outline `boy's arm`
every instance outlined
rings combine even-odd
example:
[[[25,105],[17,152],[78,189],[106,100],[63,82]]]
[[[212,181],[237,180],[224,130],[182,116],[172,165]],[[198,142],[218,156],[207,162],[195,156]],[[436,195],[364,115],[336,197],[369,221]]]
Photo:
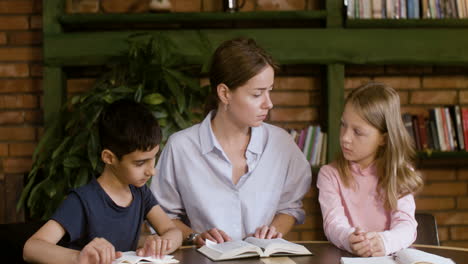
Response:
[[[149,211],[146,217],[152,227],[156,230],[159,235],[160,239],[171,241],[163,248],[163,254],[167,254],[172,252],[181,246],[183,238],[182,237],[182,233],[176,226],[166,213],[162,209],[158,204]],[[144,252],[143,255],[155,255],[153,254],[147,254],[150,252]],[[148,243],[145,242],[145,246],[144,251],[146,249]],[[166,244],[167,242],[162,241]],[[153,237],[148,237],[149,239]]]
[[[56,245],[56,244],[66,233],[64,228],[57,222],[53,220],[49,220],[32,236],[25,243],[23,251],[23,257],[25,261],[37,263],[74,263],[79,254],[79,251],[66,248]]]
[[[121,256],[121,252],[115,252],[115,250],[111,243],[102,238],[96,238],[87,244],[82,251],[73,250],[56,245],[57,242],[65,235],[66,231],[59,223],[54,220],[50,220],[39,229],[33,236],[26,241],[23,251],[23,257],[26,262],[41,263],[55,263],[59,264],[64,263],[90,264],[99,263],[110,263],[115,259]]]

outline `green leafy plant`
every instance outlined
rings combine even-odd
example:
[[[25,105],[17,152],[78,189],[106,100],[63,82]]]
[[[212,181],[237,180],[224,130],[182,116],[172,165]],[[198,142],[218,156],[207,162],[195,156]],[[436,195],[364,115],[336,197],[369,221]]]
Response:
[[[48,218],[63,200],[70,189],[78,187],[86,183],[95,175],[99,175],[103,168],[100,158],[100,145],[97,124],[101,112],[106,105],[120,99],[129,98],[147,105],[157,119],[162,129],[164,142],[171,133],[187,127],[201,119],[201,112],[196,110],[201,108],[208,91],[207,87],[201,87],[198,78],[192,76],[189,72],[194,72],[193,67],[182,67],[185,58],[173,50],[169,40],[161,36],[155,37],[144,35],[130,37],[128,52],[122,56],[112,60],[110,70],[97,80],[93,88],[89,92],[72,97],[63,107],[57,117],[46,129],[33,155],[34,163],[31,171],[27,177],[27,182],[17,205],[18,210],[25,204],[32,218]]]

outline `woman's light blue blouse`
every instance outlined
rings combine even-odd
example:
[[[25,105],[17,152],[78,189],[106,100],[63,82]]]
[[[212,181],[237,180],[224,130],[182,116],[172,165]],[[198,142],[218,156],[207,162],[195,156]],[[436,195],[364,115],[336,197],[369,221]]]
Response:
[[[201,123],[176,133],[170,137],[158,161],[156,168],[156,174],[151,181],[151,189],[161,207],[168,213],[171,218],[181,219],[197,232],[202,232],[212,228],[221,229],[234,239],[241,239],[254,232],[257,227],[270,224],[276,214],[287,214],[292,216],[296,219],[296,223],[303,223],[305,216],[301,200],[311,185],[311,167],[289,134],[281,128],[263,123],[260,127],[251,127],[251,138],[245,153],[248,169],[247,173],[240,178],[237,184],[232,183],[232,165],[213,133],[211,126],[212,111]]]

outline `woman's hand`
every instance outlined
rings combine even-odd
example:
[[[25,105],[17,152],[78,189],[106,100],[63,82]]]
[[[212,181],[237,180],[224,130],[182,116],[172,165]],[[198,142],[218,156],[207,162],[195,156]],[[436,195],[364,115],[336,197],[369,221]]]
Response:
[[[156,258],[161,258],[168,253],[171,248],[172,242],[170,239],[165,239],[159,236],[155,235],[151,236],[148,236],[145,241],[143,247],[137,250],[136,253],[139,256],[152,256]]]
[[[217,243],[221,243],[229,241],[232,241],[231,237],[227,235],[224,231],[221,230],[216,228],[212,228],[212,229],[206,231],[197,236],[193,242],[197,247],[201,247],[201,246],[205,245],[205,240],[208,239],[212,241]]]
[[[78,256],[77,263],[82,264],[82,263],[93,264],[111,264],[113,260],[122,256],[122,252],[116,252],[114,246],[104,238],[95,238],[84,247],[80,252]]]
[[[262,226],[257,228],[253,236],[257,238],[264,239],[282,238],[283,234],[280,232],[276,230],[275,226],[270,226],[264,225]]]

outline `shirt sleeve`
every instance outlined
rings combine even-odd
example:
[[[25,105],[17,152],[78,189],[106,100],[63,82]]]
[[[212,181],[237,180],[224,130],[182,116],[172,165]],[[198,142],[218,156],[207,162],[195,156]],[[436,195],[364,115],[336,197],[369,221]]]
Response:
[[[69,242],[75,241],[80,238],[85,231],[85,227],[86,219],[83,205],[79,197],[75,192],[71,192],[56,211],[50,219],[57,221],[66,231],[69,236]]]
[[[158,204],[153,194],[149,188],[145,185],[141,188],[142,194],[142,199],[144,206],[144,215],[146,218],[146,216],[152,208]]]
[[[163,150],[156,166],[156,174],[153,178],[150,187],[158,203],[161,207],[168,215],[171,219],[180,219],[186,213],[183,204],[182,199],[179,193],[176,180],[175,162],[175,157],[173,149],[173,138],[170,138]]]
[[[292,148],[292,154],[288,165],[286,177],[276,214],[285,214],[293,216],[296,220],[296,224],[303,224],[305,219],[305,212],[302,205],[302,200],[307,191],[310,189],[312,177],[311,168],[308,162],[291,139],[290,146]]]
[[[354,232],[355,229],[349,224],[349,220],[345,213],[345,209],[343,206],[342,199],[339,188],[337,171],[329,166],[323,166],[319,172],[317,180],[317,186],[319,190],[319,201],[322,213],[324,231],[329,241],[331,241],[334,245],[351,253],[351,250],[348,239],[350,234]]]
[[[415,210],[416,208],[413,194],[409,194],[399,199],[397,204],[398,206],[397,210],[394,210],[391,215],[391,219],[390,230],[385,231],[380,233],[384,243],[386,255],[388,255],[406,247],[410,246],[416,239],[417,233],[417,223],[415,219]]]

